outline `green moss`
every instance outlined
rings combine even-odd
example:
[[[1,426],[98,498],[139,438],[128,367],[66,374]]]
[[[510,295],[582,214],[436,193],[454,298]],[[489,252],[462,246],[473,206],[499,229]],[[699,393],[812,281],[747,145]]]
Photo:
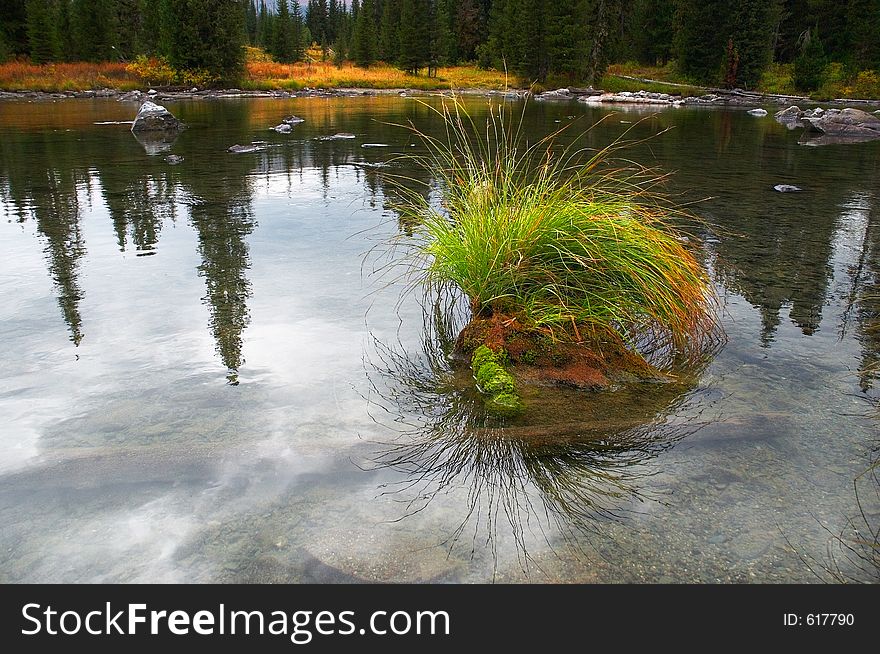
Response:
[[[505,358],[504,352],[494,352],[484,344],[476,349],[472,357],[472,370],[479,389],[488,396],[486,405],[492,411],[505,413],[518,410],[523,407],[517,393],[514,379],[501,363]]]

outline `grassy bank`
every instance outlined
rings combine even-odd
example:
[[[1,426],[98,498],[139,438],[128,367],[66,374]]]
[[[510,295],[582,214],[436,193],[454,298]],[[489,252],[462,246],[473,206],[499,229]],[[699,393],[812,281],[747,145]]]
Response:
[[[329,62],[282,64],[269,61],[252,61],[247,64],[245,76],[238,85],[248,90],[296,90],[304,88],[369,88],[378,89],[407,88],[423,90],[466,88],[497,90],[516,85],[516,80],[508,80],[503,72],[483,70],[473,66],[440,67],[435,77],[410,75],[394,67],[380,64],[364,69],[347,62],[338,67]],[[65,63],[38,65],[23,61],[11,61],[0,64],[0,90],[59,92],[112,88],[122,90],[142,89],[149,86],[168,86],[169,82],[157,65],[153,76],[147,68],[144,74],[138,74],[136,67],[122,63]]]

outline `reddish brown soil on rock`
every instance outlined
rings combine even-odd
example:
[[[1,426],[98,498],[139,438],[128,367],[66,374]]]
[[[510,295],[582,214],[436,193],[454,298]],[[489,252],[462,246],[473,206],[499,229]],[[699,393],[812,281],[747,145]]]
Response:
[[[528,330],[514,317],[497,314],[490,317],[476,317],[459,334],[456,344],[456,354],[468,360],[477,347],[484,345],[495,351],[503,350],[507,352],[511,371],[518,381],[528,384],[543,385],[562,385],[576,388],[599,390],[617,383],[660,378],[661,374],[618,343],[584,340],[580,342],[562,342],[545,333]]]

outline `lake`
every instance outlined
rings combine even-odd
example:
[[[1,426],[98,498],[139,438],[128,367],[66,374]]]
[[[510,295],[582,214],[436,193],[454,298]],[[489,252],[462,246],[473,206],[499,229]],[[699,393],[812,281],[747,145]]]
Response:
[[[718,290],[726,342],[702,366],[666,384],[634,384],[603,392],[547,391],[526,420],[500,424],[480,415],[447,354],[463,312],[435,316],[396,266],[413,226],[395,215],[392,176],[404,175],[415,190],[431,182],[425,172],[393,158],[422,148],[403,122],[439,135],[438,98],[385,97],[193,100],[163,103],[190,126],[171,143],[140,143],[128,130],[138,105],[110,99],[0,102],[0,332],[4,344],[0,380],[0,582],[752,582],[877,581],[878,568],[844,547],[880,521],[877,478],[863,474],[878,458],[877,369],[880,353],[880,142],[812,147],[798,144],[799,133],[741,110],[609,111],[576,103],[505,103],[531,139],[568,125],[561,142],[589,129],[585,142],[599,148],[628,131],[638,142],[625,155],[672,174],[665,191],[699,215],[700,253]],[[286,135],[269,130],[290,113],[306,119]],[[486,98],[464,100],[478,121],[488,111]],[[256,143],[255,152],[231,154],[227,147]],[[797,184],[802,192],[777,193],[776,184]],[[355,138],[321,139],[345,131]]]

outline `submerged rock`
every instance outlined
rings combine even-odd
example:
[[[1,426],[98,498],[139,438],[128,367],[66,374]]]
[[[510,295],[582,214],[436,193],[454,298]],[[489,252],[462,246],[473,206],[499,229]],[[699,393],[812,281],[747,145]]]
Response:
[[[346,133],[337,133],[332,135],[317,137],[316,136],[317,140],[325,141],[338,140],[342,140],[355,139],[357,135],[350,133]]]
[[[799,187],[793,185],[785,184],[780,184],[773,187],[775,191],[783,193],[796,192],[802,191],[803,189]]]
[[[284,134],[288,134],[292,132],[292,128],[290,124],[282,123],[272,128],[276,132]]]
[[[266,148],[266,144],[261,142],[255,142],[250,144],[244,145],[235,144],[227,149],[228,152],[237,154],[250,153],[261,151]]]
[[[169,165],[178,165],[184,161],[184,157],[177,155],[172,154],[166,157],[165,160]]]
[[[305,119],[298,117],[294,115],[290,115],[282,119],[282,124],[295,125],[300,123],[305,122]]]
[[[757,108],[748,111],[747,113],[752,116],[759,117],[763,117],[768,115],[767,111],[761,108]]]
[[[171,132],[178,131],[186,127],[184,123],[178,119],[169,111],[164,106],[156,104],[150,101],[146,101],[140,107],[130,130],[135,133],[153,131],[162,131]]]

